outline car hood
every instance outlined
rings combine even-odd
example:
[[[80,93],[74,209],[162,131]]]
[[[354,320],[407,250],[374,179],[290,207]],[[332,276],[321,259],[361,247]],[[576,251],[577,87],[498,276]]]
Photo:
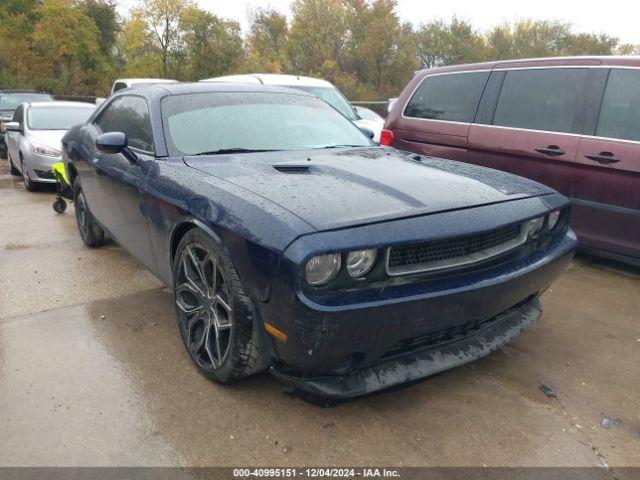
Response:
[[[62,139],[66,133],[66,130],[31,130],[29,133],[28,138],[30,142],[45,146],[57,150],[61,150],[61,143]]]
[[[358,148],[185,157],[184,161],[189,166],[200,171],[226,180],[277,204],[301,218],[317,230],[325,230],[466,208],[552,193],[552,190],[535,182],[513,175],[464,163],[415,155],[384,147],[372,148]]]

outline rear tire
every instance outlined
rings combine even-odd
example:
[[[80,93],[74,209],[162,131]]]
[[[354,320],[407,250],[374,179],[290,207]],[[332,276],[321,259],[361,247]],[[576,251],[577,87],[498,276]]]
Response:
[[[201,230],[193,229],[184,236],[179,244],[174,261],[174,299],[179,330],[187,352],[201,374],[216,382],[225,383],[246,377],[266,368],[267,364],[261,348],[256,325],[258,317],[254,304],[244,291],[235,267],[224,248]]]
[[[101,245],[104,240],[104,230],[98,225],[90,211],[83,193],[81,189],[78,186],[74,191],[74,195],[76,218],[78,229],[83,242],[90,247],[96,247]]]

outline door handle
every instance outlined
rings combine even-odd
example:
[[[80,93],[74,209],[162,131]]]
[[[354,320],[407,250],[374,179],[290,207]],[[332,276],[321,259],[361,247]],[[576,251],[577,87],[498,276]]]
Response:
[[[550,145],[547,147],[543,147],[535,148],[535,151],[550,156],[560,156],[565,154],[565,151],[559,147],[555,145]]]
[[[596,161],[602,164],[619,163],[620,159],[610,152],[602,152],[598,154],[585,155],[585,157],[591,160]]]

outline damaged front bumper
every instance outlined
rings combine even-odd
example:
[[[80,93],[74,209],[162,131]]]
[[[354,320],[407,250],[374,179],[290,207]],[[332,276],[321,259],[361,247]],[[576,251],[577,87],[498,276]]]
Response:
[[[340,399],[350,398],[385,389],[424,378],[478,359],[500,348],[525,329],[532,325],[542,314],[542,308],[539,299],[535,297],[518,306],[508,310],[486,322],[472,334],[392,358],[370,367],[344,375],[308,376],[296,376],[273,368],[272,373],[286,383],[306,393],[320,397]]]

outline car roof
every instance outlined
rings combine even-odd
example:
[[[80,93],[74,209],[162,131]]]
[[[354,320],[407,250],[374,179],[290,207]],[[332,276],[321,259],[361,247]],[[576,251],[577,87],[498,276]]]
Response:
[[[287,86],[301,86],[327,88],[336,88],[329,82],[322,79],[296,75],[274,74],[266,74],[253,73],[249,74],[224,76],[200,80],[203,82],[223,82],[244,83],[270,85]]]
[[[39,92],[34,90],[24,89],[0,89],[0,93],[5,94],[40,94],[42,93],[47,94],[44,92]]]
[[[85,102],[63,101],[46,101],[42,102],[27,102],[30,108],[36,107],[41,108],[64,107],[90,107],[94,108],[97,106],[94,104]]]
[[[177,83],[178,81],[173,79],[151,78],[119,78],[114,81],[114,84],[119,82],[128,84],[129,85],[134,85],[138,83]]]
[[[179,83],[154,84],[134,87],[116,92],[113,97],[129,94],[141,94],[150,98],[155,97],[160,97],[168,95],[176,95],[194,93],[223,92],[249,92],[262,93],[266,92],[277,93],[288,93],[290,94],[314,96],[305,92],[284,87],[258,84],[237,83],[223,82],[183,82]]]
[[[617,66],[640,67],[640,56],[569,56],[567,57],[551,57],[507,60],[440,67],[418,70],[415,75],[464,71],[472,71],[489,70],[513,68],[567,66]]]

